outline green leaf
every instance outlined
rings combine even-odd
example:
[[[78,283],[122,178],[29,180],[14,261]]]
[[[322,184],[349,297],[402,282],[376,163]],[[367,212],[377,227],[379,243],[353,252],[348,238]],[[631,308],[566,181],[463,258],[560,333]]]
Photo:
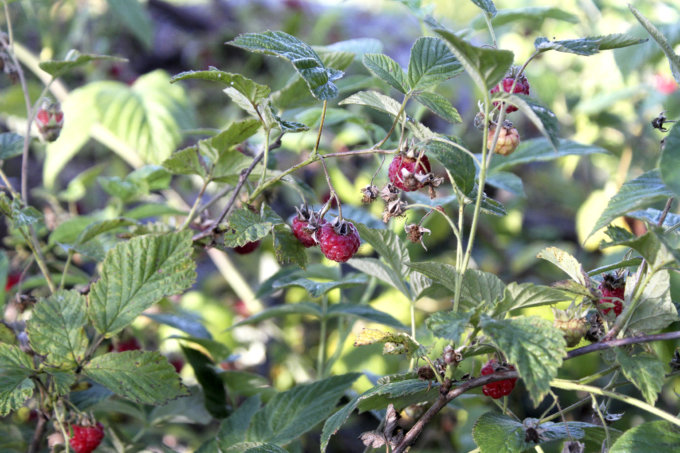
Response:
[[[365,54],[363,57],[363,64],[371,73],[391,86],[403,94],[409,93],[409,83],[405,73],[398,63],[388,56],[383,54]]]
[[[232,212],[229,221],[229,229],[224,235],[224,246],[229,247],[242,246],[249,242],[253,242],[262,238],[268,235],[274,226],[285,223],[279,216],[267,216],[263,210],[258,214],[246,208],[241,208]]]
[[[599,425],[580,422],[563,422],[559,423],[545,422],[535,427],[540,420],[534,419],[527,419],[521,423],[507,416],[492,412],[487,412],[477,420],[472,431],[472,435],[481,453],[514,453],[533,450],[538,445],[559,440],[583,439],[586,435],[584,429],[602,429]],[[540,434],[538,444],[527,440],[527,424],[535,428]]]
[[[289,227],[285,225],[276,225],[273,230],[273,242],[275,255],[278,263],[283,266],[290,264],[295,264],[304,269],[308,263],[308,257],[305,248],[302,244],[292,233]]]
[[[216,418],[224,418],[228,416],[229,412],[227,406],[227,394],[222,380],[215,369],[213,361],[207,356],[196,349],[180,346],[184,355],[193,369],[195,376],[203,391],[205,407],[210,414]]]
[[[58,196],[61,200],[69,202],[75,202],[80,200],[86,196],[88,192],[88,190],[92,188],[97,178],[104,169],[104,164],[99,164],[81,172],[74,178],[70,180],[65,190],[61,191]]]
[[[270,399],[277,391],[270,386],[267,378],[256,373],[243,371],[231,370],[220,373],[220,377],[227,387],[229,393],[241,396],[250,397],[255,395],[259,395],[266,400]]]
[[[492,99],[506,101],[514,105],[528,117],[536,127],[550,142],[556,153],[560,144],[557,134],[559,129],[559,124],[556,115],[546,107],[537,102],[535,99],[522,95],[510,94],[503,92],[499,92]]]
[[[510,363],[515,366],[527,389],[535,406],[539,404],[550,389],[550,381],[555,378],[564,358],[566,345],[562,332],[554,327],[551,321],[533,316],[502,320],[496,320],[483,316],[481,322],[482,331],[491,338],[496,345],[506,354]]]
[[[448,264],[436,262],[412,262],[407,265],[412,269],[428,277],[433,281],[441,285],[447,289],[453,294],[456,290],[455,286],[456,270],[454,266]]]
[[[409,274],[409,269],[407,265],[410,261],[408,250],[406,245],[399,237],[396,233],[388,229],[377,229],[371,228],[361,223],[356,223],[356,227],[362,240],[370,244],[379,255],[400,277],[404,278]]]
[[[393,287],[404,294],[407,298],[411,296],[407,285],[397,272],[395,271],[384,262],[375,258],[352,258],[346,263],[367,275],[370,275]]]
[[[468,269],[465,273],[463,279],[461,293],[461,302],[465,305],[472,307],[476,307],[482,305],[492,305],[498,300],[503,298],[505,289],[505,284],[494,274],[474,269]]]
[[[125,211],[125,217],[130,219],[139,220],[152,218],[156,218],[162,216],[178,216],[176,215],[184,216],[189,215],[187,211],[180,210],[166,204],[160,203],[143,203]]]
[[[229,448],[245,440],[248,428],[254,415],[260,408],[260,399],[259,394],[249,398],[240,405],[229,417],[222,421],[218,432],[216,436],[217,444],[221,452],[223,453],[229,450]]]
[[[454,77],[462,71],[462,66],[451,52],[443,41],[437,38],[429,37],[421,37],[416,41],[411,49],[408,71],[408,80],[412,91],[421,91],[435,86],[443,81]]]
[[[424,348],[412,337],[408,334],[403,332],[386,332],[381,330],[375,329],[364,328],[360,333],[356,335],[354,346],[362,346],[380,343],[384,345],[383,350],[383,354],[396,355],[401,354],[405,354],[409,357],[417,356],[422,357],[426,352]]]
[[[139,0],[106,0],[111,11],[128,31],[129,31],[143,44],[146,49],[151,49],[153,42],[153,23],[148,11]]]
[[[206,169],[202,162],[202,158],[199,152],[198,147],[194,145],[175,152],[162,163],[163,167],[173,174],[178,175],[197,175],[205,178],[207,175]]]
[[[606,149],[591,145],[586,145],[564,139],[559,139],[556,152],[551,142],[544,138],[535,138],[526,141],[522,141],[515,152],[508,156],[494,155],[493,159],[490,166],[493,172],[507,169],[520,164],[535,162],[541,162],[553,160],[562,157],[570,155],[587,155],[599,153],[608,154]]]
[[[261,284],[256,294],[256,298],[262,298],[268,296],[279,289],[281,286],[299,278],[330,280],[339,280],[341,277],[338,267],[328,267],[318,264],[312,264],[304,270],[293,267],[282,268],[277,272]]]
[[[24,402],[33,395],[35,385],[29,377],[34,373],[32,359],[16,346],[3,343],[0,343],[0,416],[4,416],[17,409],[23,406]]]
[[[442,37],[448,43],[449,47],[457,59],[462,65],[465,70],[475,83],[481,92],[487,92],[502,79],[513,62],[515,56],[511,51],[477,47],[473,46],[463,39],[457,36],[452,32],[443,28],[434,28],[433,31]]]
[[[6,286],[8,281],[10,264],[9,266],[9,259],[5,251],[0,250],[0,311],[4,310],[5,305],[6,301]],[[0,324],[0,342],[4,342],[5,337],[4,333],[9,331],[10,335],[10,338],[14,338],[13,331],[3,324]]]
[[[533,29],[537,30],[545,19],[552,19],[570,23],[578,24],[580,20],[578,16],[556,7],[542,7],[530,7],[507,9],[501,10],[492,20],[492,26],[499,27],[513,22],[524,21],[529,22]],[[473,20],[472,25],[474,29],[479,30],[487,27],[486,22],[482,16]]]
[[[31,346],[38,353],[47,357],[46,363],[57,366],[66,365],[74,366],[82,361],[89,343],[84,328],[87,321],[86,301],[84,296],[75,291],[66,291],[62,290],[40,301],[36,305],[31,318],[27,323],[27,330]]]
[[[648,208],[646,209],[627,213],[627,217],[629,217],[640,220],[652,225],[658,225],[664,211],[658,209]],[[666,213],[662,228],[668,228],[680,223],[680,215],[672,213]]]
[[[174,83],[181,80],[194,79],[204,80],[221,83],[235,90],[244,96],[254,107],[259,104],[269,96],[271,89],[267,86],[259,84],[247,78],[240,74],[235,74],[221,71],[213,67],[206,71],[188,71],[177,74],[171,78],[170,83]]]
[[[345,375],[335,376],[308,384],[298,385],[287,391],[277,394],[262,408],[253,417],[247,433],[246,440],[284,445],[299,437],[313,428],[328,417],[333,412],[335,405],[352,384],[361,375],[357,373],[350,373]]]
[[[556,247],[549,247],[542,250],[536,257],[550,262],[559,268],[572,278],[575,281],[585,286],[587,283],[586,275],[580,262],[574,257],[568,253]]]
[[[10,132],[0,133],[0,160],[6,160],[18,156],[22,154],[23,148],[24,139],[21,135],[14,133]]]
[[[665,375],[664,363],[659,358],[654,355],[646,353],[641,353],[633,356],[629,355],[621,348],[616,348],[616,361],[620,365],[625,377],[639,389],[648,403],[654,405],[663,386]]]
[[[139,403],[157,405],[162,404],[169,400],[189,394],[187,390],[182,384],[173,366],[159,352],[127,351],[116,353],[108,353],[95,357],[83,367],[83,374],[111,390],[118,395]]]
[[[662,149],[659,165],[660,176],[667,188],[674,192],[676,197],[680,195],[680,127],[676,124],[665,138],[664,145]]]
[[[427,382],[417,379],[408,379],[375,386],[362,394],[356,396],[346,405],[326,420],[321,435],[321,453],[325,452],[331,436],[335,434],[346,421],[354,410],[358,407],[363,411],[374,409],[382,409],[391,403],[395,404],[395,409],[400,410],[409,405],[433,400],[440,391],[435,386],[428,392],[430,386]]]
[[[610,35],[600,36],[566,40],[551,41],[544,37],[540,37],[535,40],[534,45],[539,52],[543,52],[549,50],[555,50],[559,52],[571,53],[586,56],[594,55],[600,51],[626,47],[646,42],[648,39],[641,39],[637,37],[625,34],[612,34]]]
[[[190,287],[195,279],[195,264],[191,257],[192,248],[191,231],[136,237],[125,243],[121,243],[108,252],[103,264],[100,279],[93,284],[89,297],[88,314],[98,332],[110,337],[125,327],[141,313],[163,297],[179,293]]]
[[[656,41],[651,40],[638,46],[615,50],[614,54],[617,65],[621,73],[628,76],[636,72],[641,67],[655,64],[664,57],[664,53]],[[680,24],[676,21],[672,21],[656,27],[672,46],[676,46],[680,41]],[[645,35],[645,30],[637,26],[631,28],[630,32],[640,35]]]
[[[224,151],[243,142],[257,132],[262,124],[257,119],[246,119],[231,123],[227,128],[210,139],[210,143],[220,152]]]
[[[84,244],[98,236],[116,230],[120,228],[137,224],[138,223],[130,219],[120,217],[112,219],[93,222],[80,232],[75,242],[76,245],[80,245]]]
[[[333,289],[349,287],[361,285],[365,285],[368,280],[368,275],[351,273],[335,280],[324,282],[320,282],[305,278],[299,278],[283,279],[276,282],[272,286],[274,290],[287,288],[295,286],[303,288],[309,293],[312,298],[320,297]]]
[[[12,204],[12,212],[11,214],[13,227],[18,229],[36,224],[43,219],[43,214],[32,206],[22,207],[19,200],[15,199]]]
[[[504,297],[494,309],[494,314],[504,315],[509,312],[516,310],[547,305],[551,305],[568,300],[571,298],[562,291],[548,286],[538,285],[531,283],[521,283],[513,282],[507,285]]]
[[[680,427],[667,421],[659,420],[641,424],[628,430],[622,435],[617,440],[610,449],[610,453],[651,452],[670,452],[677,448],[680,443]]]
[[[591,236],[597,231],[607,225],[616,218],[625,214],[630,211],[634,211],[675,196],[674,192],[670,191],[661,179],[660,171],[657,169],[645,173],[633,180],[627,182],[622,185],[618,193],[609,200],[607,207],[600,216],[589,236]]]
[[[291,35],[280,31],[268,31],[263,33],[253,33],[241,34],[227,44],[230,44],[251,51],[284,58],[291,62],[300,75],[304,79],[313,95],[320,100],[330,100],[337,96],[338,92],[337,86],[333,82],[343,76],[343,72],[325,67],[319,56],[310,46]]]
[[[208,330],[203,325],[199,316],[191,313],[186,312],[184,313],[175,314],[169,313],[145,313],[144,315],[154,321],[180,330],[193,337],[211,340],[212,336]]]
[[[375,309],[366,305],[360,305],[348,303],[341,303],[330,306],[325,317],[329,318],[345,316],[356,317],[369,321],[400,329],[406,329],[406,326],[389,314]]]
[[[458,112],[448,99],[435,93],[427,92],[422,92],[414,94],[413,98],[437,115],[448,122],[453,124],[463,122]]]
[[[78,51],[74,49],[71,49],[63,60],[49,60],[40,62],[39,67],[44,71],[55,77],[58,77],[73,69],[84,65],[92,61],[99,61],[103,60],[108,61],[125,62],[129,61],[127,59],[113,56],[90,54],[82,54]]]
[[[645,288],[641,296],[640,301],[629,322],[628,329],[632,331],[653,332],[663,329],[678,319],[678,312],[671,298],[670,289],[670,275],[668,270],[660,270],[655,273]],[[631,293],[636,284],[630,276],[626,281],[626,300],[630,300]]]
[[[489,14],[489,16],[493,18],[493,17],[497,15],[497,11],[495,6],[492,0],[471,0],[473,3],[485,12]]]
[[[307,315],[321,318],[323,314],[317,304],[306,302],[301,302],[297,303],[281,305],[267,308],[229,327],[229,330],[244,325],[249,325],[256,324],[267,319],[276,318],[291,315]]]
[[[673,46],[669,42],[662,32],[657,28],[635,8],[629,4],[629,8],[635,17],[657,43],[668,59],[671,71],[676,82],[680,84],[680,56],[674,52]]]
[[[457,343],[468,325],[469,322],[472,315],[472,311],[464,312],[441,311],[443,312],[437,312],[428,317],[426,321],[427,328],[437,337],[453,341],[455,343]]]
[[[354,104],[367,106],[389,114],[394,117],[398,116],[401,110],[401,104],[392,98],[375,91],[360,91],[350,96],[339,103],[339,105],[343,105]]]
[[[510,193],[519,197],[525,197],[524,186],[521,178],[513,173],[499,171],[487,176],[486,183],[500,189],[510,192]]]
[[[455,183],[462,193],[468,194],[473,191],[475,186],[476,172],[474,160],[471,156],[453,145],[442,141],[432,141],[426,145],[428,156],[437,159],[452,175]]]
[[[172,335],[166,339],[172,339],[185,341],[189,343],[193,343],[202,347],[202,349],[208,352],[212,360],[216,363],[218,363],[228,358],[230,354],[229,348],[222,343],[211,339],[201,338],[189,336]]]

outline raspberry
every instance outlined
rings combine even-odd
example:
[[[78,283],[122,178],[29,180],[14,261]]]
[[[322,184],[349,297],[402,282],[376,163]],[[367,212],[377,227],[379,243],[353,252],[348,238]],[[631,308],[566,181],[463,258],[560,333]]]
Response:
[[[520,143],[520,137],[516,128],[515,128],[511,124],[507,125],[503,125],[499,133],[499,134],[495,149],[495,153],[506,156],[512,154]],[[489,148],[491,147],[496,130],[496,126],[491,126],[488,131],[487,144]]]
[[[522,73],[518,78],[512,93],[529,95],[530,90],[530,86],[526,77]],[[497,85],[490,90],[490,94],[494,94],[500,91],[499,87],[502,83],[503,91],[510,93],[515,78],[514,74],[510,74],[505,77],[499,85]],[[518,108],[512,105],[507,105],[506,112],[510,113],[518,110]],[[501,101],[494,102],[494,106],[500,108]]]
[[[40,133],[46,141],[51,142],[55,141],[59,137],[63,124],[63,114],[59,102],[53,102],[47,99],[44,99],[38,111],[37,111],[35,119],[37,127]]]
[[[614,304],[602,309],[602,312],[606,315],[613,309],[616,316],[619,316],[623,310],[623,305],[622,300],[624,299],[625,291],[625,281],[623,277],[618,277],[613,274],[605,274],[601,283],[598,288],[601,292],[602,296],[599,301],[599,304],[607,303],[608,304]]]
[[[249,242],[245,243],[244,245],[240,246],[233,247],[233,250],[237,253],[242,255],[251,253],[258,248],[260,242],[258,239],[257,241]]]
[[[417,158],[409,157],[405,155],[396,155],[392,161],[389,167],[388,173],[390,181],[398,188],[404,191],[414,191],[424,187],[424,184],[416,178],[416,175],[425,175],[431,171],[431,167],[427,156],[420,157],[420,162],[416,170],[416,164]]]
[[[104,429],[100,422],[93,426],[84,426],[76,425],[72,426],[73,434],[69,441],[71,448],[77,453],[89,453],[95,450],[104,437]]]
[[[117,344],[115,348],[115,352],[121,352],[135,350],[141,350],[142,347],[138,340],[134,337],[130,337],[129,339],[122,341]]]
[[[573,347],[577,345],[588,331],[590,326],[584,317],[579,319],[572,319],[568,320],[558,319],[554,319],[554,326],[562,332],[566,341],[567,347]]]
[[[292,222],[292,231],[295,237],[301,242],[304,247],[308,248],[316,245],[317,243],[316,233],[320,227],[327,222],[325,219],[319,219],[318,215],[315,211],[310,211],[305,205],[300,208],[296,208],[298,213]]]
[[[21,274],[19,273],[10,273],[7,277],[5,288],[5,292],[9,291],[19,282],[21,278]]]
[[[490,383],[483,386],[482,391],[484,395],[497,399],[510,394],[514,388],[517,380],[517,378],[512,379],[507,379]],[[502,371],[515,370],[514,365],[499,365],[496,359],[491,359],[481,368],[481,375],[483,376],[492,374],[497,371]]]
[[[331,223],[326,223],[321,226],[318,236],[320,248],[323,254],[329,259],[338,262],[345,262],[351,258],[356,252],[360,245],[360,236],[353,223],[337,219]]]

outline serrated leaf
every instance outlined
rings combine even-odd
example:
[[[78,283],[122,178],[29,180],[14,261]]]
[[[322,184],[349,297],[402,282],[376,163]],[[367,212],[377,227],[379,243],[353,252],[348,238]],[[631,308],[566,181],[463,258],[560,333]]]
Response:
[[[613,238],[616,245],[624,245],[629,247],[640,253],[641,256],[646,259],[652,270],[657,270],[671,263],[674,259],[673,251],[662,241],[663,234],[656,226],[650,226],[649,231],[641,236],[636,236],[632,235],[625,238]],[[610,228],[607,232],[611,232]]]
[[[659,169],[655,169],[647,172],[636,178],[623,184],[616,195],[609,200],[607,207],[600,216],[589,236],[592,236],[595,232],[604,227],[616,218],[625,214],[630,211],[633,211],[667,199],[676,195],[662,182]]]
[[[173,174],[178,175],[197,175],[203,178],[207,177],[206,169],[201,162],[201,156],[197,146],[190,146],[174,153],[162,163],[163,167]]]
[[[244,119],[246,120],[236,121],[230,124],[227,128],[211,138],[209,140],[212,146],[220,153],[227,150],[233,146],[241,143],[256,133],[262,125],[257,119]]]
[[[428,277],[433,281],[443,286],[453,293],[456,291],[455,286],[456,270],[454,266],[448,264],[436,262],[412,262],[407,265],[412,269]]]
[[[505,289],[505,284],[494,274],[474,269],[467,269],[463,277],[461,293],[461,302],[465,305],[475,307],[483,305],[490,306],[503,297]]]
[[[153,43],[154,29],[153,23],[149,12],[139,0],[106,0],[110,9],[122,24],[126,28],[143,44],[146,49],[150,49]]]
[[[680,443],[680,428],[676,425],[664,420],[659,420],[641,424],[628,430],[611,446],[610,453],[651,452],[670,452],[677,448]]]
[[[575,24],[579,24],[580,20],[578,16],[556,7],[539,7],[510,8],[500,10],[491,22],[494,27],[499,27],[513,22],[522,21],[528,21],[538,25],[546,19],[552,19]],[[487,27],[486,22],[483,17],[479,17],[473,20],[472,25],[474,29],[479,30]]]
[[[145,352],[136,350],[114,353],[108,353],[95,357],[83,367],[83,373],[91,379],[108,388],[121,397],[140,403],[157,405],[181,396],[188,395],[188,391],[182,384],[173,366],[158,352]]]
[[[270,386],[267,378],[259,374],[244,371],[231,370],[220,373],[220,377],[227,387],[228,392],[236,395],[248,397],[258,395],[267,400],[276,393],[276,390]]]
[[[229,412],[227,406],[227,394],[223,383],[215,368],[212,360],[205,354],[193,348],[181,346],[182,352],[187,359],[193,370],[197,380],[203,391],[205,408],[214,418],[224,418],[228,416]]]
[[[466,313],[460,312],[442,311],[444,312],[436,312],[426,319],[426,327],[437,337],[453,341],[455,343],[459,342],[460,337],[465,330],[469,322],[472,315],[472,311],[464,312]]]
[[[515,366],[528,391],[535,406],[539,404],[550,389],[550,381],[557,376],[558,371],[566,354],[566,345],[562,332],[554,327],[551,322],[545,319],[533,316],[502,320],[495,320],[484,315],[481,320],[482,331],[506,354],[510,363]]]
[[[401,109],[401,104],[392,98],[375,91],[361,91],[350,96],[339,103],[339,105],[357,104],[370,107],[389,114],[394,117],[398,116]]]
[[[229,448],[241,442],[245,441],[247,431],[253,417],[260,408],[260,399],[259,394],[249,398],[240,405],[229,417],[222,421],[218,432],[216,436],[217,444],[221,452],[228,451]]]
[[[18,200],[14,200],[12,204],[12,211],[11,215],[13,227],[18,229],[36,224],[43,219],[43,214],[32,206],[22,207]]]
[[[107,337],[111,337],[130,323],[141,313],[163,297],[180,293],[192,285],[196,277],[195,264],[191,257],[192,247],[191,232],[187,231],[162,235],[151,235],[134,238],[127,242],[119,244],[108,253],[103,263],[100,279],[92,285],[89,300],[88,314],[96,329]]]
[[[27,399],[31,397],[33,393],[35,385],[29,377],[34,373],[32,359],[17,346],[0,343],[0,416],[4,416],[21,407]]]
[[[625,377],[639,389],[648,403],[654,405],[663,386],[665,375],[665,368],[663,363],[654,355],[646,353],[641,353],[636,355],[630,356],[621,348],[616,348],[616,361],[620,365]]]
[[[444,39],[448,44],[450,49],[480,90],[486,93],[502,79],[513,62],[514,58],[514,53],[506,50],[498,50],[489,48],[475,47],[463,39],[457,36],[452,32],[443,28],[434,28],[433,31]]]
[[[54,388],[55,392],[58,396],[69,394],[73,385],[76,381],[76,374],[71,371],[64,371],[57,369],[46,367],[44,369],[46,373],[52,377],[52,381],[54,384]]]
[[[674,78],[677,83],[680,83],[680,56],[674,52],[673,46],[669,42],[665,35],[638,11],[636,8],[629,4],[629,8],[633,14],[640,23],[647,31],[660,47],[668,59],[670,68]]]
[[[627,213],[627,217],[629,217],[647,222],[649,224],[658,225],[664,211],[658,209],[648,208],[646,209]],[[680,223],[680,215],[669,212],[665,214],[663,225],[663,228],[668,228]]]
[[[513,173],[498,171],[491,174],[487,175],[486,183],[497,188],[510,192],[510,193],[519,197],[525,197],[524,186],[521,178]]]
[[[551,41],[544,37],[540,37],[535,40],[534,45],[539,52],[543,52],[549,50],[555,50],[559,52],[571,53],[585,56],[594,55],[600,51],[626,47],[642,43],[647,41],[647,39],[641,39],[637,37],[625,34],[613,34],[609,35],[566,40]]]
[[[408,297],[410,297],[410,293],[406,284],[399,274],[390,267],[384,262],[375,258],[352,258],[346,263],[367,275],[370,275],[393,287]]]
[[[455,183],[462,193],[470,193],[474,190],[476,174],[475,164],[473,158],[468,154],[448,143],[440,141],[432,141],[426,145],[428,156],[437,159],[452,175]]]
[[[404,278],[409,274],[409,269],[407,265],[410,261],[408,250],[406,245],[399,237],[396,233],[388,229],[377,229],[371,228],[361,223],[356,223],[356,227],[363,241],[371,245],[380,256],[400,277]]]
[[[680,128],[676,124],[665,138],[659,162],[659,166],[660,176],[666,187],[675,193],[676,197],[680,195]]]
[[[197,79],[221,83],[235,90],[241,94],[254,106],[258,104],[269,96],[271,89],[267,86],[259,84],[248,78],[240,74],[235,74],[221,71],[211,66],[208,71],[188,71],[177,74],[170,79],[170,83],[174,83],[181,80],[193,79]]]
[[[410,90],[415,92],[425,90],[435,86],[443,81],[454,77],[462,71],[462,66],[451,52],[443,41],[437,38],[429,37],[421,37],[414,44],[411,49],[408,71],[408,79]]]
[[[363,64],[372,74],[387,83],[398,91],[404,94],[408,93],[410,86],[406,74],[399,64],[387,55],[381,54],[365,54],[363,57]]]
[[[406,326],[389,314],[375,309],[369,306],[346,303],[340,303],[329,306],[325,317],[330,318],[339,317],[343,316],[356,317],[369,321],[400,329],[406,329]]]
[[[370,38],[356,38],[347,40],[340,41],[324,46],[317,48],[320,50],[328,52],[343,52],[350,53],[359,58],[367,53],[378,53],[382,51],[383,45],[378,39]],[[339,67],[340,70],[345,68]]]
[[[83,66],[88,63],[94,61],[102,61],[127,62],[127,59],[113,56],[90,54],[81,54],[78,50],[72,49],[67,54],[64,60],[47,60],[39,63],[39,67],[44,71],[55,77],[58,77],[77,67]]]
[[[338,267],[327,267],[320,264],[312,264],[304,270],[294,267],[287,267],[281,269],[262,283],[259,288],[256,294],[256,298],[263,298],[275,292],[281,285],[285,285],[286,282],[295,280],[299,278],[333,280],[339,280],[341,277]]]
[[[24,139],[21,135],[11,132],[0,133],[0,161],[9,159],[18,156],[22,154],[23,148]]]
[[[349,287],[366,284],[368,280],[368,275],[351,273],[335,280],[325,282],[321,282],[305,278],[300,278],[280,280],[276,282],[272,285],[275,290],[296,286],[303,288],[309,293],[311,297],[320,297],[333,289]]]
[[[201,338],[190,336],[172,335],[166,339],[173,339],[185,341],[189,343],[193,343],[202,347],[202,349],[208,352],[212,360],[216,363],[218,363],[228,358],[230,354],[230,349],[222,343],[211,339]]]
[[[463,122],[458,112],[448,99],[435,93],[427,92],[422,92],[413,94],[413,98],[441,118],[452,124]]]
[[[664,270],[660,270],[655,273],[645,288],[640,298],[641,299],[629,322],[628,327],[631,331],[654,332],[663,329],[678,319],[678,312],[671,298],[670,289],[670,275],[668,271]],[[626,292],[625,299],[629,300],[631,295],[629,294],[635,286],[634,280],[630,276],[626,281]]]
[[[232,213],[229,219],[229,228],[224,235],[224,246],[229,247],[242,246],[249,242],[253,242],[262,238],[268,235],[274,226],[285,223],[280,217],[269,217],[253,212],[246,208],[240,208]]]
[[[474,4],[487,13],[492,17],[496,16],[497,12],[496,8],[492,0],[471,0]]]
[[[550,305],[570,299],[563,291],[551,287],[529,283],[522,283],[512,282],[506,286],[504,297],[497,305],[494,309],[494,314],[505,315],[505,313],[524,308],[536,307],[546,305]]]
[[[71,202],[79,201],[87,195],[87,191],[93,186],[97,178],[104,169],[104,164],[99,164],[85,170],[80,173],[74,178],[70,180],[65,190],[59,192],[58,196],[60,200]]]
[[[511,94],[503,92],[495,95],[493,99],[505,100],[514,105],[524,114],[529,118],[536,127],[551,143],[554,151],[557,152],[560,143],[557,135],[559,128],[559,124],[556,115],[546,107],[542,105],[532,98],[523,95]]]
[[[556,247],[549,247],[542,250],[536,257],[550,262],[559,268],[572,278],[575,281],[585,286],[587,284],[584,271],[580,262],[574,257],[568,253]]]
[[[273,230],[273,242],[275,254],[278,263],[281,265],[295,264],[304,269],[308,263],[308,257],[305,248],[299,240],[295,237],[287,226],[283,225],[276,225]]]
[[[527,426],[507,416],[492,412],[487,412],[480,417],[475,424],[472,433],[474,439],[481,453],[514,453],[533,450],[537,445],[558,440],[583,439],[586,435],[584,429],[602,429],[599,425],[580,422],[563,422],[559,423],[547,422],[542,423],[535,428],[540,434],[538,443],[527,440],[526,430]],[[531,425],[539,423],[537,419],[529,419],[524,422],[531,420]]]
[[[388,404],[393,403],[399,410],[409,405],[430,400],[440,393],[435,385],[432,392],[426,392],[429,386],[427,382],[417,379],[408,379],[378,385],[361,394],[356,396],[346,405],[326,420],[321,435],[321,452],[325,453],[331,436],[335,434],[346,421],[354,410],[361,405],[361,411],[386,408]]]
[[[186,312],[177,314],[167,313],[147,313],[143,315],[158,323],[166,325],[180,330],[193,337],[211,340],[212,336],[202,323],[200,317],[196,314]]]
[[[338,92],[337,86],[332,82],[343,76],[342,72],[325,66],[318,55],[310,46],[291,35],[280,31],[267,31],[263,33],[253,33],[241,34],[227,44],[230,44],[254,52],[262,53],[283,58],[291,62],[300,75],[304,79],[313,95],[320,100],[329,100],[337,96]]]
[[[80,245],[84,244],[98,236],[118,229],[127,226],[135,225],[138,223],[128,218],[119,217],[112,219],[93,222],[80,232],[75,242],[76,245]]]
[[[229,330],[244,325],[250,325],[258,323],[267,319],[276,318],[291,315],[306,315],[321,318],[323,314],[317,304],[306,302],[299,302],[301,303],[290,304],[286,304],[267,308],[229,327]]]
[[[89,343],[84,328],[87,321],[86,298],[76,291],[65,291],[61,290],[45,299],[39,301],[36,305],[31,318],[27,323],[27,330],[31,346],[38,353],[47,357],[45,362],[51,365],[76,365],[83,359]]]
[[[245,440],[285,445],[313,428],[332,413],[336,404],[345,392],[360,375],[356,372],[343,375],[335,376],[308,384],[298,385],[287,391],[277,394],[261,409],[253,416]]]
[[[354,347],[380,343],[384,345],[383,350],[383,354],[390,355],[405,354],[409,357],[416,356],[420,357],[426,352],[422,346],[412,337],[408,334],[403,332],[386,332],[381,330],[375,329],[364,328],[360,333],[355,336]]]
[[[544,138],[535,138],[526,141],[522,141],[515,152],[508,156],[495,155],[490,165],[491,171],[494,172],[501,170],[505,170],[517,165],[532,162],[541,162],[553,160],[562,157],[570,155],[587,155],[599,153],[608,154],[608,151],[603,148],[592,145],[586,145],[564,139],[559,140],[557,146],[557,151],[552,147],[552,143],[548,140]]]

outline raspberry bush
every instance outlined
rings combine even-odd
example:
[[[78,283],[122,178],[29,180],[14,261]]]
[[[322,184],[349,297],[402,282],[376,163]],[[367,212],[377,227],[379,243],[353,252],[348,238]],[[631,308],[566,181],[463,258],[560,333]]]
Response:
[[[677,7],[620,9],[597,3],[575,10],[532,4],[514,10],[488,0],[456,3],[456,15],[421,1],[396,2],[378,13],[295,2],[182,2],[83,2],[3,2],[0,41],[0,211],[3,215],[0,260],[0,451],[197,451],[201,452],[402,451],[667,451],[680,443],[677,386],[680,364],[677,293],[680,253],[676,199],[680,192],[680,117]],[[381,36],[386,20],[401,32]],[[619,26],[608,35],[598,27]]]

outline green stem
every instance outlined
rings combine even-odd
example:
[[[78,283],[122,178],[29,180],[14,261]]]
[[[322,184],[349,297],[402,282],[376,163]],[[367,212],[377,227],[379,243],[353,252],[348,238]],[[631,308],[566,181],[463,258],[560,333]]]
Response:
[[[314,156],[313,157],[317,155],[320,142],[324,125],[327,108],[327,100],[324,100],[322,110],[319,129],[314,149],[313,150],[311,156]]]
[[[316,156],[311,156],[303,161],[286,170],[275,177],[265,182],[257,187],[249,198],[247,203],[249,204],[253,202],[258,196],[268,188],[278,182],[286,176],[318,160],[319,159],[318,155]]]
[[[605,438],[606,451],[608,451],[611,444],[611,440],[607,423],[600,409],[595,396],[591,392],[590,397],[593,408],[597,414],[600,421],[605,432],[606,440]]]
[[[442,216],[446,219],[455,236],[458,238],[460,233],[458,229],[451,218],[445,213],[431,206],[425,204],[416,203],[407,205],[405,209],[418,208],[424,208],[432,211],[437,213]]]
[[[5,187],[9,190],[13,197],[16,197],[16,193],[6,175],[2,170],[0,167],[0,177],[5,185]],[[2,162],[1,160],[0,163]]]
[[[485,11],[483,15],[486,23],[489,30],[490,36],[492,40],[494,49],[495,48],[497,48],[497,41],[496,37],[491,21],[491,17],[489,13]]]
[[[27,244],[31,250],[36,261],[42,273],[45,278],[51,293],[53,294],[56,292],[56,288],[43,257],[39,250],[39,245],[33,243],[31,236],[22,230],[24,229],[19,229],[20,233],[23,237]]]
[[[377,144],[372,148],[379,148],[387,141],[394,131],[405,109],[407,103],[410,96],[409,95],[405,95],[401,105],[400,109],[391,126],[385,137]]]
[[[70,251],[69,249],[67,260],[64,267],[61,278],[59,286],[59,290],[62,290],[64,288],[66,276],[67,276],[73,257],[75,253],[73,249],[71,249]]]
[[[619,366],[615,365],[608,368],[597,373],[582,378],[578,380],[578,384],[588,384],[601,378],[617,370]]]
[[[657,416],[674,424],[680,427],[680,419],[671,414],[661,410],[651,405],[632,397],[614,392],[609,391],[592,386],[580,384],[560,379],[555,379],[550,382],[551,387],[559,388],[565,390],[571,390],[587,392],[593,394],[607,397],[618,400],[641,409],[652,414]]]
[[[210,178],[209,177],[205,179],[203,184],[184,222],[180,228],[180,232],[181,231],[185,230],[191,223],[194,219],[196,215],[198,207],[200,204],[203,195],[207,187],[210,182]]]
[[[270,130],[265,128],[265,137],[263,161],[263,167],[262,174],[260,178],[259,185],[262,185],[265,180],[268,166],[269,145],[270,137]]]
[[[328,307],[328,296],[324,295],[322,298],[322,315],[320,325],[320,333],[319,348],[317,358],[317,375],[320,380],[324,375],[324,366],[326,358],[326,350],[327,320],[326,316]]]
[[[57,421],[57,426],[61,432],[64,439],[64,443],[66,450],[64,452],[69,453],[70,449],[69,448],[69,436],[65,428],[64,423],[61,416],[61,412],[56,404],[54,410],[55,418]]]

